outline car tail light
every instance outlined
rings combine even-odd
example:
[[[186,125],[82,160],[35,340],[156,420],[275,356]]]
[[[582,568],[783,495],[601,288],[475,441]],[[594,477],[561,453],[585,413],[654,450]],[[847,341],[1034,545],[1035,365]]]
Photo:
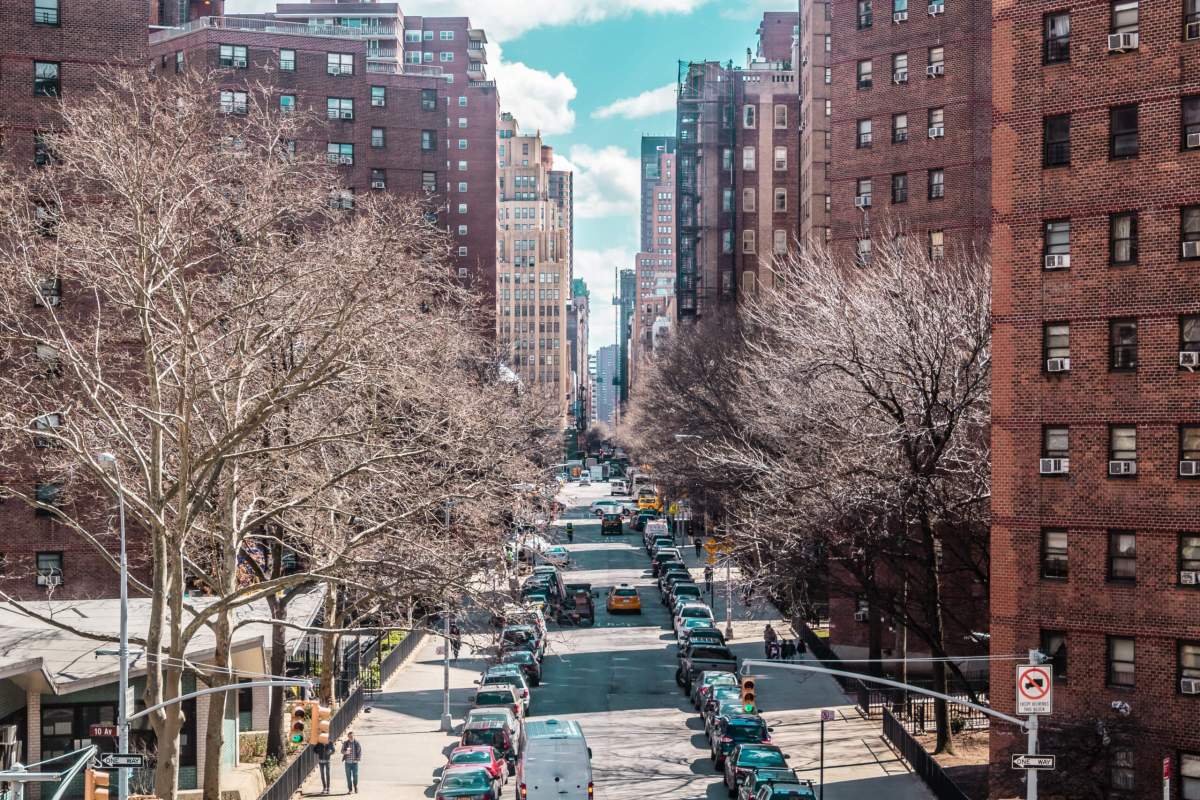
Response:
[[[588,798],[592,798],[594,795],[594,787],[593,783],[589,780],[588,789]]]
[[[526,784],[522,783],[519,786],[519,792],[521,800],[526,800],[528,793]]]
[[[727,736],[722,736],[720,740],[721,743],[732,743],[733,739],[731,737]]]

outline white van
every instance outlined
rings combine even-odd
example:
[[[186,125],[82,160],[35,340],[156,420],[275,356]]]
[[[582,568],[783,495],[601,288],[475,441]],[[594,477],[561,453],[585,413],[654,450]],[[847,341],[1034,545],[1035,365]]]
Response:
[[[590,764],[591,754],[578,722],[551,719],[527,722],[525,747],[517,772],[518,797],[524,800],[591,800],[594,789]]]

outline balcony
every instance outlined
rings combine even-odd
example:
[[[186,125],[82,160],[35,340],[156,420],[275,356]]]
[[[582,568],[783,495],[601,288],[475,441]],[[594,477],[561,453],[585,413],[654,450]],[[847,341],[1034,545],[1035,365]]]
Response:
[[[467,49],[469,59],[473,62],[487,62],[486,48],[482,44],[474,42],[469,42]]]
[[[381,47],[368,48],[367,55],[367,59],[386,60],[397,60],[399,53],[398,47]]]
[[[488,43],[484,29],[479,28],[468,29],[468,38],[469,42]]]
[[[198,18],[180,26],[151,32],[150,45],[171,40],[204,29],[226,30],[346,39],[360,39],[368,35],[363,28],[333,25],[312,25],[301,22],[288,22],[271,19],[259,19],[235,17],[209,17]]]

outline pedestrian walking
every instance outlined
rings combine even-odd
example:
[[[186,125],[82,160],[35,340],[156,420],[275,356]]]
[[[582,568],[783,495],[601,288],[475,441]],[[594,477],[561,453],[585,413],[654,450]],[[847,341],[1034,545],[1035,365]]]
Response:
[[[451,620],[449,628],[453,659],[456,660],[459,658],[459,654],[462,642],[461,632],[456,620]]]
[[[770,623],[767,623],[763,631],[765,649],[765,653],[768,659],[772,658],[772,653],[778,642],[778,635]]]
[[[711,594],[713,588],[713,569],[711,565],[706,565],[704,570],[705,590]]]
[[[331,760],[334,750],[333,744],[328,742],[315,745],[314,750],[317,760],[322,788],[322,794],[327,795],[330,793],[331,785]]]
[[[361,743],[355,739],[354,733],[351,729],[341,747],[341,754],[343,759],[346,775],[347,789],[348,793],[358,793],[359,767],[362,755]]]
[[[796,653],[796,646],[794,640],[790,639],[783,639],[781,651],[783,660],[789,662],[793,660]]]
[[[702,543],[700,537],[694,537],[694,546],[696,557],[700,559],[702,552]]]

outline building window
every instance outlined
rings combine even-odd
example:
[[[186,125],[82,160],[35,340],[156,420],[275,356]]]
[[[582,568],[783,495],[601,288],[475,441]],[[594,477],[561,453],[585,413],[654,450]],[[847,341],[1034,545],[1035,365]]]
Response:
[[[458,117],[457,122],[458,128],[463,129],[468,127],[468,119],[465,117]],[[504,153],[503,144],[500,148],[500,154],[502,157]]]
[[[1109,236],[1110,266],[1126,266],[1136,264],[1138,259],[1138,216],[1136,211],[1118,213],[1110,215],[1110,232]]]
[[[1181,800],[1200,800],[1200,754],[1194,753],[1180,752],[1179,759],[1180,795]]]
[[[773,231],[773,250],[776,255],[783,255],[788,252],[787,235],[787,231],[777,229]]]
[[[327,53],[327,74],[334,75],[354,75],[354,58],[353,54],[345,53]]]
[[[928,114],[928,134],[930,138],[937,138],[944,136],[945,128],[944,124],[945,112],[943,107],[929,109]]]
[[[944,169],[929,169],[928,178],[928,196],[930,200],[942,199],[945,195],[945,178]]]
[[[743,189],[742,198],[742,211],[748,213],[753,213],[756,209],[756,193],[754,189],[750,188]]]
[[[1069,334],[1070,330],[1069,323],[1061,322],[1048,322],[1043,325],[1043,352],[1044,360],[1066,358],[1070,358]]]
[[[37,552],[35,558],[37,577],[36,583],[40,586],[57,586],[63,583],[63,552]]]
[[[432,151],[436,149],[436,132],[432,130],[423,130],[421,133],[421,151]]]
[[[224,45],[220,45],[218,50],[219,64],[221,67],[242,69],[248,67],[248,51],[246,46]]]
[[[370,88],[370,105],[373,107],[386,107],[386,87],[373,85]]]
[[[1181,120],[1182,132],[1181,145],[1183,149],[1200,149],[1200,95],[1185,97],[1181,98]],[[1194,24],[1200,27],[1200,18]],[[1198,37],[1200,39],[1200,31],[1197,31]],[[1200,0],[1195,1],[1200,5]]]
[[[436,192],[437,184],[436,173],[427,171],[422,173],[422,179],[421,183],[423,191],[429,193]]]
[[[457,249],[457,256],[468,256],[468,246],[459,246]]]
[[[1180,350],[1186,352],[1200,352],[1200,316],[1182,316],[1180,319]]]
[[[865,60],[861,60],[857,62],[857,90],[867,90],[872,88],[873,84],[873,61],[869,59]]]
[[[895,204],[906,203],[908,198],[908,178],[907,173],[900,173],[892,175],[891,183],[891,201]]]
[[[931,230],[928,234],[928,256],[931,261],[939,261],[943,259],[945,254],[944,231],[938,230]]]
[[[756,127],[756,106],[752,104],[746,104],[743,108],[743,127],[745,128],[752,129]]]
[[[1133,688],[1135,684],[1135,640],[1131,638],[1115,637],[1108,637],[1107,642],[1107,682],[1109,686],[1125,688]]]
[[[183,51],[176,51],[175,56],[175,73],[182,73],[185,63],[185,56]]]
[[[832,81],[832,69],[829,67],[824,67],[824,83],[827,85],[831,85]]]
[[[898,53],[892,55],[892,61],[893,83],[898,84],[906,83],[908,79],[908,53]]]
[[[1070,138],[1071,118],[1070,114],[1063,114],[1044,118],[1044,166],[1051,167],[1071,164],[1071,145]]]
[[[1069,261],[1064,258],[1070,256],[1070,239],[1071,225],[1070,220],[1050,220],[1044,224],[1043,267],[1056,267],[1069,266]],[[1053,256],[1059,258],[1051,259],[1046,256]]]
[[[279,99],[279,107],[282,112],[291,112],[295,110],[296,104],[296,95],[281,95]]]
[[[743,148],[743,170],[755,170],[756,158],[756,152],[754,146],[748,146]]]
[[[440,62],[446,63],[454,61],[454,52],[450,51],[441,51],[439,54],[439,58]]]
[[[1139,149],[1138,120],[1138,104],[1130,104],[1110,109],[1110,158],[1117,159],[1138,157]]]
[[[468,148],[468,140],[464,139],[457,139],[457,149],[464,150]]]
[[[282,71],[295,71],[296,67],[296,51],[293,49],[281,49],[279,52],[279,69]]]
[[[722,213],[732,213],[734,209],[733,206],[733,189],[730,187],[725,187],[722,189],[721,202],[721,209]]]
[[[892,143],[902,143],[908,141],[908,115],[905,113],[893,114],[892,121]]]
[[[1183,259],[1195,259],[1200,258],[1200,206],[1189,206],[1181,209],[1181,241],[1183,245]]]
[[[1200,534],[1194,533],[1182,533],[1179,538],[1178,556],[1180,575],[1179,584],[1200,588]]]
[[[459,203],[457,206],[457,213],[462,214],[466,214],[468,210],[468,203]]]
[[[370,145],[374,148],[383,148],[385,145],[385,128],[373,127],[371,131]]]
[[[1051,579],[1065,579],[1069,578],[1068,561],[1068,544],[1067,531],[1062,529],[1043,529],[1041,536],[1042,540],[1041,555],[1041,577]]]
[[[454,31],[439,31],[439,39],[443,41],[450,41],[454,40]]]
[[[1052,670],[1052,675],[1055,682],[1068,682],[1068,655],[1065,631],[1055,630],[1041,630],[1039,650],[1047,658]]]
[[[825,99],[825,109],[824,116],[831,117],[832,111],[832,103],[831,99]]]
[[[33,92],[34,96],[57,97],[61,94],[60,73],[60,64],[56,62],[34,61],[34,87]]]
[[[756,252],[756,230],[743,230],[742,251],[745,254],[752,254]]]
[[[229,114],[246,114],[248,109],[248,97],[246,92],[242,91],[234,91],[222,90],[220,93],[220,99],[219,103],[222,113]]]
[[[47,141],[44,133],[36,132],[33,137],[34,141],[34,165],[38,167],[43,167],[51,165],[55,162],[54,154]]]
[[[831,34],[824,34],[824,49],[827,53],[831,52]]]
[[[353,98],[343,98],[329,97],[327,100],[327,118],[335,120],[347,120],[352,121],[354,117]]]
[[[60,17],[59,0],[34,0],[34,23],[36,24],[56,26],[60,24]]]
[[[1065,62],[1070,60],[1070,12],[1061,11],[1048,14],[1044,17],[1044,63],[1049,64]]]
[[[327,160],[331,163],[342,165],[353,165],[354,161],[354,145],[351,143],[341,143],[331,142],[327,144]]]
[[[1135,463],[1137,459],[1137,426],[1119,425],[1110,426],[1109,460],[1123,462]],[[1126,471],[1122,470],[1121,475],[1130,475],[1137,474],[1133,471]],[[1117,475],[1110,463],[1110,475]]]
[[[386,170],[378,168],[372,168],[371,173],[371,188],[375,190],[381,190],[386,189]]]
[[[856,127],[856,147],[859,149],[866,149],[872,147],[872,121],[868,119],[857,120]]]
[[[1134,531],[1120,530],[1109,530],[1108,535],[1108,580],[1114,582],[1136,582],[1136,537]]]
[[[856,246],[856,259],[859,265],[865,265],[870,263],[872,254],[872,243],[870,238],[858,238]]]
[[[776,104],[774,107],[774,127],[777,129],[786,129],[787,125],[788,109],[786,105],[782,104]]]
[[[721,233],[721,250],[722,254],[731,254],[733,251],[733,231],[725,228]]]
[[[437,107],[437,94],[435,89],[421,89],[421,109],[424,111],[435,111]]]
[[[774,202],[773,207],[775,212],[786,212],[788,204],[787,199],[787,188],[774,188]]]
[[[786,146],[774,147],[774,161],[773,163],[775,171],[786,171],[788,167],[788,151]]]
[[[1111,14],[1112,26],[1112,33],[1134,33],[1138,31],[1139,25],[1139,0],[1112,0],[1112,10]]]
[[[1061,459],[1069,458],[1069,426],[1047,426],[1043,428],[1042,441],[1042,457],[1046,458]]]
[[[856,205],[860,207],[868,207],[872,205],[873,187],[873,178],[862,178],[857,180],[856,187],[857,192],[856,197]]]
[[[1137,369],[1138,356],[1137,319],[1117,319],[1110,321],[1110,370],[1117,371],[1131,371]]]
[[[1113,792],[1118,793],[1123,797],[1128,796],[1132,797],[1136,784],[1135,780],[1134,757],[1132,748],[1124,747],[1113,748],[1111,753],[1110,770],[1110,779]],[[1109,796],[1116,797],[1115,793]]]
[[[427,64],[432,64],[434,56],[434,52],[423,52],[422,55],[422,61]]]
[[[927,74],[931,77],[939,76],[944,74],[944,47],[938,46],[928,48],[928,65]]]
[[[468,107],[468,98],[465,96],[459,96],[457,100],[458,107]]]
[[[873,23],[873,5],[872,0],[858,0],[857,5],[857,25],[858,29],[864,29],[872,27]]]

